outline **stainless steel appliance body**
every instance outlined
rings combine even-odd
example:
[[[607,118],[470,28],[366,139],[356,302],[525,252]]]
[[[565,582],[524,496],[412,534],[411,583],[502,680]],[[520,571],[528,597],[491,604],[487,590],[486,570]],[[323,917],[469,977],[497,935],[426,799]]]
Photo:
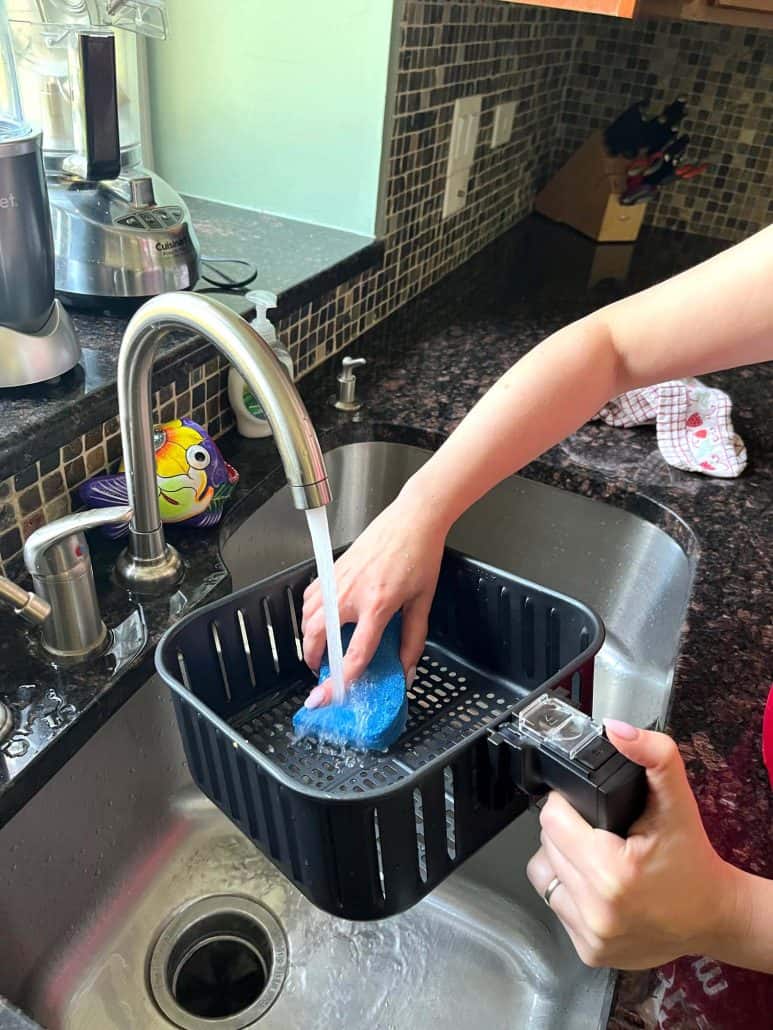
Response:
[[[198,244],[187,207],[181,197],[162,179],[138,165],[122,168],[115,180],[90,183],[67,174],[58,158],[47,158],[46,163],[56,258],[56,289],[65,302],[77,307],[108,306],[111,299],[142,300],[158,294],[193,288],[199,276]]]
[[[41,9],[27,0],[12,0],[10,17],[25,116],[43,126],[45,163],[54,240],[56,290],[66,303],[76,306],[110,307],[127,302],[137,303],[160,293],[193,288],[199,276],[198,244],[184,200],[163,180],[143,167],[139,135],[139,77],[135,34],[149,34],[143,7],[142,17],[126,31],[105,23],[100,11],[83,8],[78,17],[68,11]]]
[[[31,133],[25,137],[0,142],[0,285],[0,321],[24,333],[37,333],[48,321],[54,301],[54,258],[52,234],[48,210],[47,196],[40,149],[41,137],[40,133]]]
[[[80,359],[80,349],[68,316],[54,294],[54,251],[39,133],[31,132],[18,137],[0,140],[0,387],[19,387],[53,379],[72,369]]]

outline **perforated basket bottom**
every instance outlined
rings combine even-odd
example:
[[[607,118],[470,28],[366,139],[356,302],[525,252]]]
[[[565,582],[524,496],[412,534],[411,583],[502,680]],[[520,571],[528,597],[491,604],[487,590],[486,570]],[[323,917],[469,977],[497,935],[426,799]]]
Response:
[[[344,794],[356,794],[398,783],[478,730],[493,722],[527,694],[527,689],[487,677],[437,646],[429,645],[417,669],[417,676],[408,695],[409,705],[406,731],[388,752],[366,752],[323,744],[311,739],[295,739],[291,719],[308,694],[309,684],[299,682],[280,695],[247,710],[231,721],[231,725],[252,745],[304,786]]]

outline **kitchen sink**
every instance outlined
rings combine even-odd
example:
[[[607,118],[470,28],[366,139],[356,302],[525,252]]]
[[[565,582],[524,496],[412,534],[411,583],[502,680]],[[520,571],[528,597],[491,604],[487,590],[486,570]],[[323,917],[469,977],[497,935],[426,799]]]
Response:
[[[0,991],[51,1030],[200,1030],[234,1030],[255,1025],[268,1030],[346,1026],[356,1030],[431,1030],[446,1026],[583,1030],[604,1024],[611,997],[612,974],[581,965],[559,923],[526,882],[524,865],[539,841],[535,813],[524,814],[412,910],[382,922],[350,924],[314,909],[191,783],[167,691],[154,676],[0,832]],[[516,476],[493,491],[461,519],[448,542],[463,552],[592,604],[605,620],[608,636],[597,663],[594,712],[655,726],[664,718],[693,569],[683,550],[663,530],[628,512]],[[399,444],[359,443],[337,448],[326,456],[335,499],[329,513],[334,546],[345,545],[391,500],[429,452]],[[305,521],[283,490],[245,517],[235,513],[223,530],[222,551],[236,589],[311,556]]]

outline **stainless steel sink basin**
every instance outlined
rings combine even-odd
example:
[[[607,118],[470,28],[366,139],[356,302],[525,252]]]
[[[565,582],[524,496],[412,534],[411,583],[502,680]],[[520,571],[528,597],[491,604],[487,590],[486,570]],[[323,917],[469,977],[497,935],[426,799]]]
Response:
[[[604,1021],[612,979],[608,971],[587,969],[578,961],[562,929],[525,880],[524,863],[537,845],[537,821],[531,813],[520,818],[414,909],[382,923],[352,924],[335,919],[312,908],[191,784],[165,688],[152,679],[0,833],[0,991],[51,1030],[158,1030],[172,1026],[232,1030],[253,1024],[269,1030],[346,1026],[356,1030],[431,1030],[437,1026],[587,1030]],[[665,711],[691,576],[690,562],[670,537],[644,520],[607,505],[518,478],[503,484],[459,522],[450,543],[484,560],[583,599],[600,611],[609,632],[597,671],[596,715],[612,714],[644,724],[656,722]],[[343,446],[326,456],[335,496],[330,519],[335,544],[346,544],[389,501],[428,454],[399,444],[371,443]],[[246,519],[223,545],[236,588],[311,555],[304,522],[283,490]],[[185,1006],[208,1017],[184,1015]]]

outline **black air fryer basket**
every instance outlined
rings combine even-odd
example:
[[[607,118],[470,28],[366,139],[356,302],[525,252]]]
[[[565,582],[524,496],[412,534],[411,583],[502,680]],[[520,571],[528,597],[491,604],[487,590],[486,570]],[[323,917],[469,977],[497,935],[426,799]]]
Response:
[[[292,718],[316,680],[303,663],[299,628],[303,592],[315,569],[310,561],[216,602],[185,618],[162,638],[156,657],[157,670],[170,686],[191,772],[197,785],[315,905],[335,915],[358,920],[381,918],[409,908],[525,809],[529,798],[499,774],[489,755],[488,734],[528,698],[559,687],[586,713],[591,712],[594,659],[605,634],[599,617],[582,604],[447,549],[430,618],[428,643],[410,692],[407,728],[396,744],[385,753],[347,751],[292,737]]]

